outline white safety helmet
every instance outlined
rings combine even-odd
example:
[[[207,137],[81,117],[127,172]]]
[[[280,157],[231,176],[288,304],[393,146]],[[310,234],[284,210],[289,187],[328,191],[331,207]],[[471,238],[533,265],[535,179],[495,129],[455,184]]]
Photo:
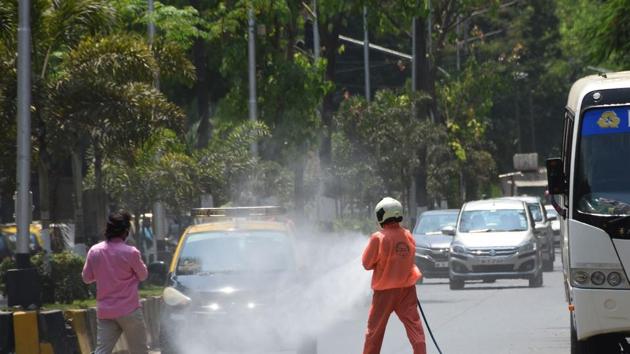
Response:
[[[403,208],[401,203],[397,200],[393,198],[389,197],[385,197],[376,205],[375,209],[375,213],[378,223],[382,225],[386,222],[391,221],[401,222],[403,218]]]

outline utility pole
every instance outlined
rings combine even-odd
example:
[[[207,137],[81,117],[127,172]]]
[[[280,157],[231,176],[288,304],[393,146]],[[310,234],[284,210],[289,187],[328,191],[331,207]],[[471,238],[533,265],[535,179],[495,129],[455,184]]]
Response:
[[[17,250],[16,257],[18,268],[26,268],[30,265],[29,256],[29,233],[31,211],[30,198],[30,171],[31,149],[30,137],[31,133],[31,118],[30,114],[31,98],[31,54],[30,39],[31,35],[30,24],[30,0],[19,0],[18,54],[18,108],[17,125],[18,129],[17,144],[17,198],[16,202]]]
[[[318,20],[317,7],[317,0],[313,0],[312,2],[313,10],[313,17],[314,15],[313,22],[313,49],[314,57],[315,61],[318,61],[320,57],[321,53],[320,52],[320,40]]]
[[[140,233],[141,239],[138,244],[140,248],[147,252],[146,260],[150,263],[158,261],[158,256],[157,243],[158,239],[163,239],[166,235],[166,231],[164,206],[162,202],[158,200],[152,206],[152,215],[151,222],[153,231],[152,234],[151,245],[148,250],[144,250],[144,239],[146,236],[146,230],[144,226],[141,226],[139,231]],[[153,51],[153,47],[155,38],[155,24],[152,18],[154,11],[154,0],[148,0],[148,14],[150,18],[147,29],[148,33],[148,43]],[[154,88],[159,91],[160,81],[159,72],[156,72],[154,79]],[[143,218],[147,217],[144,214]],[[144,224],[144,219],[141,223]]]
[[[369,59],[369,40],[368,27],[367,10],[367,6],[364,6],[363,11],[363,17],[364,39],[364,59],[365,81],[365,96],[368,103],[371,101],[370,74]]]
[[[256,64],[255,49],[256,51],[255,38],[256,33],[255,28],[254,10],[251,4],[248,9],[248,54],[249,100],[249,120],[253,122],[257,121],[257,104],[256,81]],[[256,142],[253,142],[250,147],[251,155],[258,156],[258,147]]]
[[[6,273],[7,295],[8,306],[37,307],[41,305],[41,295],[37,270],[31,265],[29,248],[31,215],[32,209],[30,193],[31,125],[30,107],[31,103],[31,53],[30,0],[19,0],[18,48],[17,77],[17,184],[15,210],[17,230],[16,261],[17,269],[11,269]]]

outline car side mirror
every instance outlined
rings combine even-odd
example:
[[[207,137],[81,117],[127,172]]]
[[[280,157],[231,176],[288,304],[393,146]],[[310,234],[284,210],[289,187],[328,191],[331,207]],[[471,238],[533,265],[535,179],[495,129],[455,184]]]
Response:
[[[455,229],[454,227],[449,225],[450,226],[446,226],[440,230],[443,235],[454,236],[455,236]]]
[[[548,189],[549,193],[552,195],[566,194],[566,185],[565,178],[563,170],[563,162],[561,158],[550,158],[552,159],[547,159],[546,164],[547,169]]]
[[[168,268],[165,262],[161,261],[157,261],[159,262],[154,262],[149,265],[148,270],[149,275],[148,277],[149,283],[154,285],[161,286],[165,284],[167,279]]]

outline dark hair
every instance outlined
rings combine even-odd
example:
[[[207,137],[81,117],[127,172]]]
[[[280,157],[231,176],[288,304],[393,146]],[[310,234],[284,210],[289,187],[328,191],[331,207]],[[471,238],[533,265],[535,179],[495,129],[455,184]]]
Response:
[[[131,214],[124,210],[121,210],[110,213],[108,219],[105,232],[105,236],[107,240],[118,237],[125,238],[131,226]]]

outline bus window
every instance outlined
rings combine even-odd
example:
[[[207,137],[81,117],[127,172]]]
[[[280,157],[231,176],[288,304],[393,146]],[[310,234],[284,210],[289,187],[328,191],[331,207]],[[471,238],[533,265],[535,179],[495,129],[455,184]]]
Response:
[[[630,154],[630,125],[628,121],[628,107],[619,107],[615,108],[601,108],[589,110],[584,113],[580,133],[580,140],[577,153],[577,167],[575,173],[575,192],[576,210],[587,214],[626,216],[630,214],[630,164],[625,162]]]

